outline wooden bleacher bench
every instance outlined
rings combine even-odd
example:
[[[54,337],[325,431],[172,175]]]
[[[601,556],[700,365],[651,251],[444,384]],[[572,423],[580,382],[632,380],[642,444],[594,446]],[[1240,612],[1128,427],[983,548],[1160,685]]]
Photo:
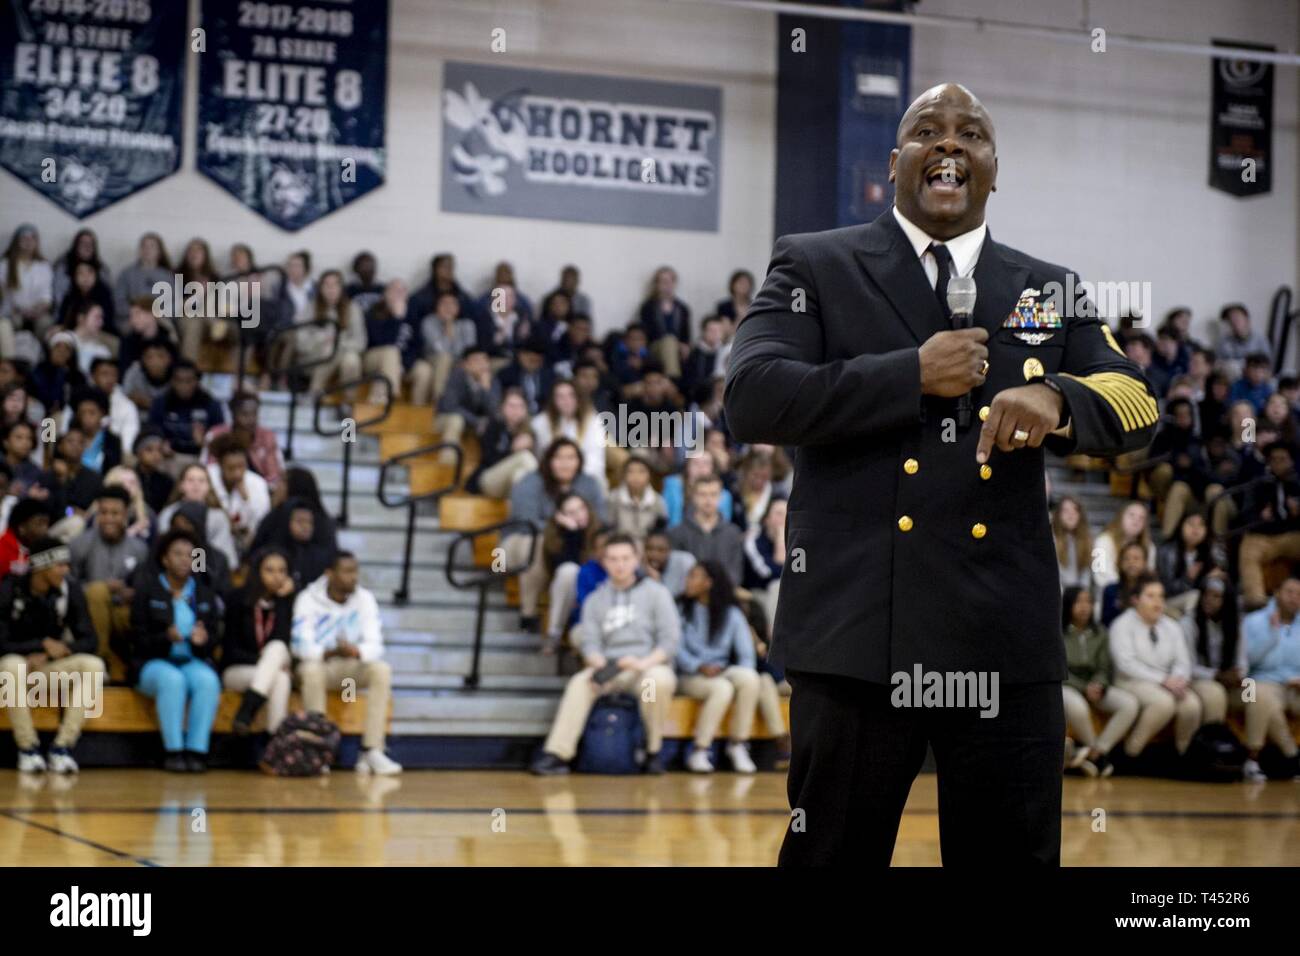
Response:
[[[692,698],[682,697],[674,697],[665,728],[664,736],[668,739],[691,738],[694,734],[694,729],[699,710],[703,706],[703,702]],[[752,739],[774,739],[777,735],[764,722],[762,715],[757,713],[751,735]],[[719,736],[724,737],[729,733],[731,726],[731,713],[730,707],[719,729]],[[780,700],[781,711],[787,727],[789,726],[789,698],[783,696]]]
[[[101,716],[88,719],[83,726],[83,733],[105,732],[112,733],[158,732],[154,701],[127,687],[105,687]],[[344,735],[360,735],[364,728],[367,700],[363,691],[354,703],[345,703],[339,695],[331,695],[327,700],[327,714]],[[223,691],[213,729],[213,733],[230,733],[233,718],[239,708],[242,694],[234,691]],[[38,731],[57,731],[59,720],[58,708],[34,708],[33,715],[34,725]],[[11,726],[6,708],[0,708],[0,730],[8,730]],[[254,732],[265,730],[265,707],[254,725]],[[290,699],[290,712],[301,707],[301,696],[295,692]]]

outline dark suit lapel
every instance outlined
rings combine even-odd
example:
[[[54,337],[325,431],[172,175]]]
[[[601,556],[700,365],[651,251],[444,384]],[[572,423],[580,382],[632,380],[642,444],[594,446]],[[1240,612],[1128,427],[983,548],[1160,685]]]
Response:
[[[1030,272],[1027,267],[1011,264],[1003,256],[1003,247],[993,241],[991,233],[987,233],[973,275],[976,281],[977,297],[973,321],[975,325],[985,327],[992,337],[1015,306],[1021,292],[1026,288]]]
[[[884,295],[918,344],[922,343],[934,334],[949,327],[922,265],[906,235],[896,221],[891,207],[878,217],[866,230],[864,243],[854,251],[856,258],[873,283]]]

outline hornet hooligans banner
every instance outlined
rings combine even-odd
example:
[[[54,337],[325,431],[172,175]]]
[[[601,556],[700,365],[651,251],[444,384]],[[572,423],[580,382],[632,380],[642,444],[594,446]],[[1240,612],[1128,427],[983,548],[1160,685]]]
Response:
[[[388,0],[313,0],[309,3],[270,3],[245,0],[203,0],[201,16],[208,50],[200,55],[197,168],[245,204],[284,230],[296,231],[380,186],[384,182],[388,11]]]
[[[82,219],[177,171],[180,162],[187,5],[176,0],[0,0],[0,165],[72,215]]]
[[[441,210],[445,211],[716,232],[718,228],[721,133],[721,88],[454,62],[445,64],[442,104]]]

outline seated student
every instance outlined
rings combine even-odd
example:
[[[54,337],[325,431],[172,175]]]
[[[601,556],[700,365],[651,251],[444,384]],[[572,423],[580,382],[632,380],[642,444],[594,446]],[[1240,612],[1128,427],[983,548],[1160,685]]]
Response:
[[[401,766],[384,753],[385,730],[391,695],[391,666],[382,659],[384,651],[379,607],[372,593],[359,585],[359,564],[352,552],[338,551],[326,573],[299,593],[294,604],[291,644],[306,710],[321,714],[326,713],[326,688],[337,689],[345,679],[355,680],[357,686],[368,689],[366,723],[362,743],[364,749],[356,762],[356,772],[389,775],[401,773]]]
[[[251,559],[246,585],[232,593],[226,608],[222,661],[222,682],[226,690],[243,691],[240,707],[233,720],[232,729],[236,735],[247,736],[262,706],[268,705],[266,729],[273,734],[287,714],[291,687],[291,656],[290,647],[295,588],[286,555],[273,547],[256,553]]]
[[[644,459],[633,455],[623,463],[621,484],[610,493],[609,510],[611,522],[616,531],[630,535],[640,543],[650,531],[665,524],[667,520],[667,509],[662,497],[651,487],[651,469]]]
[[[771,497],[762,519],[745,535],[744,546],[745,563],[741,583],[760,603],[764,611],[769,633],[774,625],[781,576],[786,558],[785,528],[788,506],[787,498]]]
[[[1293,774],[1300,774],[1300,751],[1286,718],[1300,716],[1300,630],[1295,627],[1300,605],[1300,579],[1293,573],[1278,588],[1266,606],[1246,616],[1242,624],[1246,649],[1246,665],[1248,676],[1255,682],[1255,698],[1245,703],[1246,744],[1249,758],[1242,769],[1246,780],[1265,779],[1257,760],[1267,741],[1272,741],[1288,761]]]
[[[165,455],[165,438],[160,430],[152,426],[147,426],[141,430],[132,446],[132,451],[136,459],[135,470],[147,506],[156,514],[161,512],[167,505],[175,485],[175,480],[163,470]]]
[[[163,768],[170,772],[205,772],[211,729],[217,713],[221,682],[210,661],[219,632],[219,602],[213,591],[192,572],[197,542],[192,534],[172,529],[161,536],[155,550],[155,563],[139,576],[131,612],[132,632],[115,650],[128,663],[128,683],[154,700],[165,753]]]
[[[378,268],[376,256],[368,251],[362,251],[352,259],[352,272],[356,276],[356,280],[347,284],[345,288],[346,295],[363,313],[373,306],[383,295],[384,286],[377,281]]]
[[[1264,584],[1264,567],[1276,559],[1300,560],[1300,480],[1296,473],[1292,448],[1281,442],[1274,442],[1263,449],[1267,462],[1267,474],[1248,490],[1241,516],[1241,525],[1249,529],[1242,535],[1239,554],[1240,582],[1246,606],[1252,609],[1262,606],[1267,600]]]
[[[694,748],[686,760],[688,770],[698,773],[714,772],[711,751],[714,738],[733,700],[732,734],[725,750],[734,770],[750,775],[757,770],[747,750],[757,705],[760,684],[752,633],[734,598],[735,587],[724,568],[713,560],[696,564],[689,572],[681,601],[682,631],[676,657],[679,691],[686,696],[705,702],[698,715],[694,736]]]
[[[731,580],[736,581],[742,577],[744,560],[742,531],[734,524],[723,520],[719,510],[722,487],[722,481],[713,475],[696,479],[691,491],[692,514],[668,532],[673,548],[690,552],[699,561],[712,560],[722,564]]]
[[[583,602],[580,627],[580,651],[585,667],[569,679],[550,733],[530,769],[537,775],[567,774],[591,710],[598,698],[612,692],[634,693],[638,698],[646,736],[645,772],[659,774],[666,771],[661,756],[663,735],[677,680],[671,666],[680,637],[680,620],[671,595],[663,585],[638,574],[637,544],[627,535],[613,534],[606,541],[602,559],[609,578]],[[596,675],[612,663],[618,672],[597,684]]]
[[[89,377],[91,362],[97,358],[113,358],[113,348],[118,342],[117,337],[104,332],[104,311],[98,304],[86,303],[76,309],[72,331],[76,344],[78,369],[84,377]]]
[[[274,489],[272,499],[274,507],[258,527],[252,547],[256,551],[273,544],[289,554],[291,570],[300,589],[324,573],[338,548],[336,523],[323,505],[315,478],[311,472],[299,466],[287,468],[284,480]],[[308,543],[324,552],[326,558],[317,570],[300,579],[293,566],[306,557],[306,552],[295,553],[293,542],[299,540],[291,531],[293,512],[305,506],[313,513],[310,539],[301,539],[301,543]]]
[[[143,412],[148,413],[157,399],[164,394],[171,380],[171,371],[174,360],[174,350],[169,342],[156,339],[144,343],[139,360],[127,367],[123,379],[123,389],[130,400]]]
[[[265,480],[249,468],[248,456],[241,438],[233,433],[217,437],[208,448],[214,462],[208,466],[209,480],[214,492],[229,520],[238,555],[241,559],[248,554],[257,528],[271,509],[270,491]]]
[[[80,463],[89,470],[101,476],[122,462],[122,441],[108,426],[109,401],[107,395],[92,385],[74,392],[71,403],[74,423],[87,439],[86,447]]]
[[[1120,574],[1119,578],[1103,587],[1099,603],[1101,624],[1108,628],[1120,614],[1132,607],[1136,595],[1134,589],[1139,578],[1148,571],[1146,564],[1146,549],[1138,542],[1129,542],[1121,548],[1118,562]]]
[[[208,429],[222,423],[224,419],[220,404],[199,384],[199,371],[193,362],[182,359],[173,364],[169,385],[153,402],[149,410],[149,423],[161,429],[168,444],[169,457],[174,456],[173,471],[197,459],[205,442]]]
[[[1114,685],[1114,671],[1109,651],[1109,637],[1105,628],[1099,625],[1094,618],[1092,596],[1086,589],[1076,586],[1066,587],[1062,598],[1063,628],[1068,674],[1063,685],[1064,707],[1068,734],[1077,744],[1067,768],[1083,770],[1088,776],[1108,777],[1115,771],[1108,755],[1130,730],[1138,716],[1140,704],[1134,695]],[[1093,729],[1091,707],[1109,716],[1100,736]]]
[[[1244,370],[1241,378],[1234,382],[1229,393],[1228,399],[1230,403],[1242,401],[1250,402],[1256,414],[1261,414],[1268,398],[1273,392],[1271,377],[1271,359],[1264,353],[1252,353],[1246,357]]]
[[[119,374],[118,366],[111,360],[101,358],[95,360],[90,366],[90,378],[93,386],[108,398],[108,419],[107,420],[109,431],[119,439],[121,449],[130,450],[139,431],[139,411],[126,395],[122,387],[118,384]]]
[[[413,404],[429,404],[430,398],[428,391],[432,370],[419,356],[421,343],[417,341],[418,331],[413,322],[408,321],[408,297],[406,284],[401,279],[393,279],[362,309],[365,319],[367,348],[362,361],[362,374],[378,373],[383,376],[394,401],[400,400],[403,380],[411,381],[411,400]]]
[[[738,480],[736,488],[739,506],[734,509],[732,520],[743,531],[760,522],[774,491],[773,477],[773,463],[770,455],[752,449],[738,462]]]
[[[127,534],[147,542],[152,539],[155,514],[145,501],[139,479],[135,471],[123,465],[119,465],[104,476],[104,488],[116,487],[124,491],[128,498],[129,503],[127,511]]]
[[[127,518],[130,498],[120,487],[105,487],[96,498],[93,525],[72,540],[69,545],[72,573],[83,589],[89,614],[99,641],[97,654],[108,660],[108,649],[129,633],[131,626],[130,616],[136,572],[148,562],[149,550],[145,541],[127,534]]]
[[[29,497],[18,501],[10,510],[6,530],[0,537],[0,580],[12,573],[21,574],[26,572],[30,548],[48,535],[50,524],[50,514],[44,502]]]
[[[1215,727],[1221,736],[1231,733],[1224,726],[1230,704],[1240,699],[1242,681],[1246,675],[1247,658],[1244,641],[1240,638],[1235,594],[1225,571],[1217,569],[1205,576],[1196,604],[1184,614],[1181,620],[1191,665],[1192,689],[1201,700],[1203,711],[1203,725]]]
[[[1136,697],[1141,707],[1139,716],[1125,743],[1124,751],[1130,758],[1139,755],[1154,735],[1173,720],[1176,751],[1181,755],[1185,753],[1202,721],[1202,704],[1191,688],[1191,663],[1181,626],[1164,613],[1164,588],[1154,573],[1145,572],[1134,585],[1135,606],[1122,613],[1109,628],[1109,647],[1114,666],[1117,686]]]
[[[496,373],[493,383],[493,394],[499,397],[508,388],[517,387],[523,392],[531,416],[539,413],[548,397],[555,380],[553,371],[543,363],[548,344],[531,338],[516,349],[514,360]]]
[[[195,577],[223,601],[232,589],[232,565],[223,549],[209,544],[208,528],[212,510],[200,502],[182,501],[170,514],[167,522],[158,522],[159,531],[179,530],[190,536],[196,547]]]
[[[554,654],[561,643],[576,597],[576,581],[582,564],[591,556],[598,527],[585,500],[578,494],[570,492],[560,497],[554,513],[545,525],[542,535],[542,557],[551,580],[548,623],[541,649],[544,654]]]
[[[554,512],[560,497],[571,491],[581,495],[603,525],[607,520],[606,500],[602,490],[592,477],[581,471],[582,461],[581,451],[570,438],[558,438],[544,451],[538,470],[525,475],[513,485],[510,494],[510,518],[530,522],[540,530]],[[539,625],[537,609],[541,592],[549,582],[549,575],[539,546],[530,554],[522,549],[529,547],[529,534],[509,534],[502,543],[509,567],[516,568],[526,564],[527,568],[520,576],[521,628],[526,631],[536,630]]]
[[[80,675],[84,706],[64,706],[60,726],[49,753],[48,769],[57,773],[76,773],[79,767],[70,753],[78,741],[87,710],[93,708],[102,684],[91,689],[85,686],[101,679],[105,669],[103,660],[95,654],[96,640],[80,585],[69,576],[69,553],[66,544],[46,536],[33,543],[26,572],[8,575],[0,585],[0,671],[25,695],[29,672]],[[18,751],[18,771],[26,773],[47,770],[29,707],[7,707]],[[74,678],[65,687],[78,688]]]
[[[207,431],[208,448],[203,462],[210,465],[213,461],[212,447],[214,442],[223,435],[229,434],[239,439],[245,448],[249,465],[265,482],[269,489],[273,489],[283,477],[285,465],[275,432],[259,424],[260,400],[256,394],[243,391],[233,396],[228,404],[232,423],[216,425]]]
[[[520,389],[512,388],[503,393],[500,408],[492,417],[479,440],[481,458],[479,465],[466,482],[466,490],[499,499],[508,497],[515,481],[527,473],[537,468],[536,443],[527,411],[527,404]]]
[[[582,403],[572,382],[560,381],[555,383],[542,411],[532,418],[532,429],[539,447],[548,447],[554,438],[562,436],[575,440],[583,452],[584,472],[593,477],[604,488],[606,484],[606,432],[592,408]]]
[[[50,469],[43,474],[39,485],[48,490],[46,504],[54,521],[50,531],[51,536],[67,541],[84,530],[86,512],[90,509],[102,487],[102,476],[82,464],[88,439],[79,428],[75,426],[66,431],[57,441]]]
[[[664,479],[662,494],[667,512],[668,528],[677,527],[690,511],[690,504],[687,498],[686,490],[700,477],[719,474],[716,458],[710,453],[685,458],[682,472],[669,475]],[[724,521],[731,522],[733,511],[733,497],[724,482],[719,509]]]
[[[419,339],[422,351],[418,359],[428,365],[433,399],[438,399],[443,395],[456,362],[464,359],[471,348],[477,349],[478,333],[474,319],[460,316],[459,300],[453,292],[443,292],[437,296],[434,312],[419,318]]]
[[[25,420],[18,420],[7,426],[0,434],[0,444],[3,448],[3,461],[11,469],[13,476],[11,487],[12,492],[20,497],[27,495],[34,487],[39,486],[42,470],[32,459],[32,452],[37,447],[35,426]]]
[[[152,297],[154,286],[160,282],[171,284],[173,280],[173,269],[161,237],[151,232],[143,234],[138,241],[136,261],[118,274],[114,287],[114,306],[120,323],[128,313],[129,307],[136,299]]]
[[[170,319],[153,315],[153,296],[145,296],[131,300],[127,330],[120,343],[117,358],[118,367],[128,372],[133,365],[142,359],[144,350],[149,344],[158,344],[167,348],[170,354],[175,351],[177,343],[175,331]],[[165,387],[165,378],[159,383]]]
[[[173,515],[184,505],[190,504],[202,509],[203,520],[196,530],[201,531],[207,543],[221,550],[229,567],[237,567],[239,562],[237,548],[228,516],[215,492],[208,470],[199,464],[190,464],[183,470],[167,504],[158,515],[158,525],[162,530],[170,527]]]
[[[301,364],[312,362],[317,363],[306,369],[312,393],[322,392],[329,384],[353,381],[359,377],[362,365],[362,356],[367,346],[365,321],[362,312],[349,300],[344,291],[342,274],[336,270],[328,270],[319,276],[310,324],[291,335],[294,362]],[[337,334],[337,348],[334,348],[334,338]],[[337,326],[337,333],[330,327]]]
[[[49,414],[56,415],[65,407],[72,392],[86,384],[84,375],[80,371],[76,351],[76,339],[70,331],[60,331],[51,336],[46,345],[46,357],[35,366],[31,378],[32,393],[45,407]]]
[[[688,552],[673,549],[667,530],[657,530],[649,533],[643,542],[644,558],[642,570],[646,575],[667,587],[675,600],[684,593],[687,575],[696,562],[695,557]]]
[[[722,320],[715,315],[703,319],[700,332],[700,338],[695,344],[682,367],[682,388],[685,393],[693,394],[702,386],[709,385],[718,374],[724,347],[724,326]]]
[[[286,503],[288,516],[287,525],[277,525],[265,539],[266,545],[274,547],[284,553],[288,559],[291,578],[297,590],[301,590],[316,580],[328,570],[338,549],[336,541],[328,535],[322,536],[317,535],[318,517],[316,512],[307,500],[295,498]]]
[[[1226,555],[1222,547],[1211,538],[1204,513],[1199,510],[1186,512],[1179,525],[1176,536],[1158,548],[1156,569],[1166,589],[1168,613],[1180,618],[1194,609],[1207,576],[1221,570],[1227,563]]]
[[[467,428],[478,436],[484,432],[497,406],[492,390],[492,378],[487,353],[476,346],[471,346],[464,354],[461,360],[452,371],[438,400],[435,426],[443,442],[457,444]],[[443,451],[443,464],[454,464],[454,454]]]

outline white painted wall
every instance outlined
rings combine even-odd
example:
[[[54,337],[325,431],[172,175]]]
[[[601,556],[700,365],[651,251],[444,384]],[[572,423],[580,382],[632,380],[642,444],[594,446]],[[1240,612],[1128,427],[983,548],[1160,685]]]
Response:
[[[156,228],[176,253],[191,235],[206,236],[222,256],[234,240],[248,241],[263,261],[279,260],[296,247],[312,248],[319,267],[344,266],[362,246],[378,253],[383,273],[422,282],[433,252],[454,250],[462,282],[479,292],[498,258],[511,259],[526,293],[537,296],[552,287],[561,264],[578,263],[602,329],[621,324],[635,311],[652,269],[664,262],[677,266],[684,296],[700,314],[722,296],[727,275],[739,266],[762,274],[771,248],[775,95],[774,16],[649,0],[393,0],[388,129],[390,164],[387,186],[297,234],[279,232],[196,172],[188,145],[181,173],[90,218],[114,268],[129,263],[138,233]],[[1277,70],[1273,194],[1241,201],[1207,187],[1210,71],[1208,60],[1114,49],[1102,56],[1054,42],[920,27],[914,31],[914,91],[950,78],[966,83],[985,101],[997,123],[1001,180],[988,217],[996,237],[1041,258],[1066,264],[1088,279],[1151,281],[1157,304],[1190,303],[1202,325],[1229,299],[1243,299],[1261,321],[1275,287],[1297,281],[1297,70]],[[437,109],[444,57],[721,85],[724,111],[721,229],[715,234],[443,214],[438,210],[440,137]],[[1288,0],[1092,0],[1093,21],[1115,32],[1207,43],[1214,36],[1269,42],[1294,50],[1300,37],[1300,7]],[[1081,0],[925,0],[924,12],[1062,25],[1079,24]],[[0,232],[28,219],[43,229],[47,251],[63,251],[77,221],[0,171]],[[488,52],[491,29],[506,28],[509,53]],[[193,74],[185,142],[193,142]]]

